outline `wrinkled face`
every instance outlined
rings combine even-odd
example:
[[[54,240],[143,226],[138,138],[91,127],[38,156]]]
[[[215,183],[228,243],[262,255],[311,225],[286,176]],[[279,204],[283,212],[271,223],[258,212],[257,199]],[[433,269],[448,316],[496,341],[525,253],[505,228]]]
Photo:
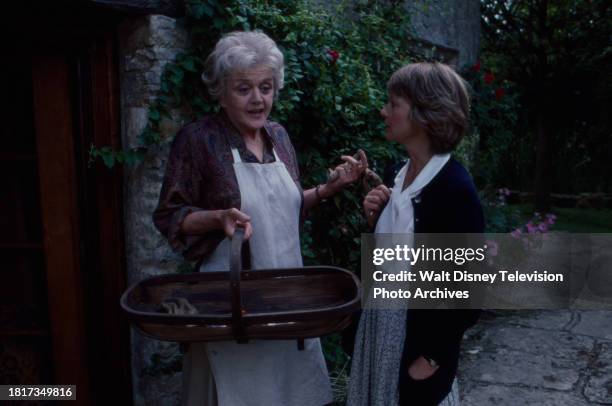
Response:
[[[409,139],[411,135],[415,135],[416,126],[409,117],[411,107],[409,101],[402,97],[390,94],[388,103],[383,106],[380,113],[384,120],[386,127],[386,140],[393,141],[404,143]]]
[[[272,68],[259,66],[242,71],[236,71],[231,73],[227,81],[225,94],[220,99],[220,104],[224,109],[234,126],[244,135],[252,135],[262,128],[271,110],[274,96],[274,85]]]

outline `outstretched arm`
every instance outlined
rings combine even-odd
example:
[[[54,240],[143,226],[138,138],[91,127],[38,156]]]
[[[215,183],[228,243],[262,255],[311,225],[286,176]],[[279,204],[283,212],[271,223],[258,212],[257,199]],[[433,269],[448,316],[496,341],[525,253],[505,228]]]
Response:
[[[340,192],[343,188],[361,178],[364,172],[367,168],[367,159],[361,149],[359,153],[363,158],[358,161],[355,157],[345,156],[340,157],[345,162],[339,165],[332,171],[328,182],[309,189],[304,191],[304,210],[308,210],[320,203],[321,201],[331,197]]]

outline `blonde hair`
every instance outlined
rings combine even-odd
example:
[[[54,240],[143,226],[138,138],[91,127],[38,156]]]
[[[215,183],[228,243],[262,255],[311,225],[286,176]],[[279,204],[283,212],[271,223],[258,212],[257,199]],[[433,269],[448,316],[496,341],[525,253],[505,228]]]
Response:
[[[408,100],[411,106],[409,118],[425,129],[431,141],[434,153],[445,153],[454,150],[466,132],[469,122],[469,95],[465,81],[449,66],[438,62],[422,62],[407,65],[395,71],[387,83],[388,93]]]
[[[224,35],[217,43],[213,51],[207,58],[205,62],[205,69],[201,76],[208,89],[209,93],[214,99],[218,99],[225,92],[227,79],[232,72],[243,70],[263,65],[270,68],[273,73],[275,97],[284,84],[284,57],[274,41],[264,33],[259,31],[236,31]]]

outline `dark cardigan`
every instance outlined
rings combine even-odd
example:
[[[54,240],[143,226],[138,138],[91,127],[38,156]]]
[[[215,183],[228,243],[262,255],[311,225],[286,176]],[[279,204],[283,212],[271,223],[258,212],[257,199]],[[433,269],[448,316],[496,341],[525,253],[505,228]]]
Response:
[[[444,399],[450,391],[456,374],[461,341],[465,330],[474,324],[478,318],[480,310],[413,310],[407,311],[406,336],[400,371],[400,405],[414,405],[423,406],[436,405]],[[412,199],[414,210],[414,233],[484,233],[484,218],[480,201],[471,177],[465,168],[452,157],[417,197]],[[440,366],[433,376],[421,381],[414,381],[408,374],[409,365],[420,356],[435,360]],[[402,164],[385,173],[386,180],[391,184]]]

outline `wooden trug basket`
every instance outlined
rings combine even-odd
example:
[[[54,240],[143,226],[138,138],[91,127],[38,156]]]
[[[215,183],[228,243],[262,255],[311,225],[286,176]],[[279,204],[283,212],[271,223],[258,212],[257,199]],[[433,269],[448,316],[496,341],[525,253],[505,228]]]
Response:
[[[133,285],[122,296],[120,302],[131,323],[146,335],[163,341],[189,342],[235,340],[239,342],[245,342],[251,339],[299,339],[317,337],[341,331],[350,324],[353,316],[360,307],[361,288],[358,280],[354,274],[338,267],[314,266],[300,268],[241,271],[241,249],[243,238],[243,229],[237,229],[232,240],[230,258],[230,272],[202,272],[186,274],[172,274],[148,278]],[[198,310],[196,315],[165,314],[160,312],[162,301],[184,298]]]

